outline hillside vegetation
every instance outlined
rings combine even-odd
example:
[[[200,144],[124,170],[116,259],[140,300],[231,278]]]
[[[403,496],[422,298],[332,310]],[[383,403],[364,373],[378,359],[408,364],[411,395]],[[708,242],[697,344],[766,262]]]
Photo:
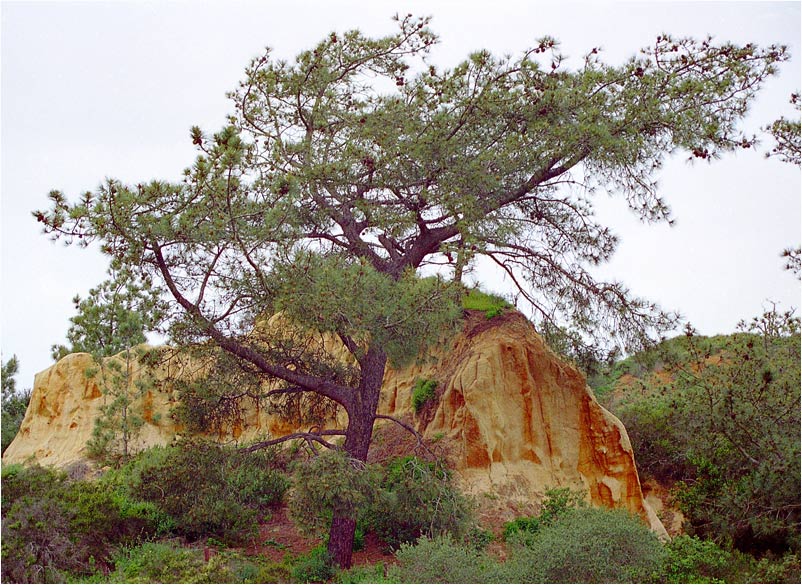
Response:
[[[685,514],[687,532],[756,555],[798,554],[800,526],[800,350],[799,319],[772,310],[748,323],[741,323],[736,334],[702,338],[689,329],[686,335],[668,340],[647,351],[617,362],[590,380],[600,400],[623,421],[630,435],[641,476],[650,476],[671,488],[675,505]]]
[[[93,476],[77,466],[61,472],[34,466],[5,465],[2,474],[3,582],[445,582],[799,582],[799,330],[796,318],[771,312],[731,335],[708,338],[692,334],[668,340],[652,349],[598,369],[592,381],[601,399],[626,422],[642,472],[671,487],[675,505],[685,513],[687,533],[664,544],[637,518],[620,511],[587,508],[580,493],[552,488],[535,516],[519,517],[501,528],[481,525],[475,502],[458,491],[452,473],[441,461],[396,456],[366,465],[335,452],[315,456],[301,448],[253,453],[195,440],[142,451],[125,464]],[[365,560],[350,570],[337,570],[326,550],[326,527],[335,512],[357,519],[355,548],[373,547]],[[490,319],[509,308],[501,299],[474,291],[464,303]],[[288,513],[297,528],[277,530]],[[303,533],[305,546],[294,546]]]

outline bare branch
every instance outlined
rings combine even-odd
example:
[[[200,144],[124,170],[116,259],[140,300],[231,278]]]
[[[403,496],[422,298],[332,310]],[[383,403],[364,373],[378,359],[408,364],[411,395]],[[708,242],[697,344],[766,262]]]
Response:
[[[399,419],[389,415],[376,414],[374,419],[390,420],[403,428],[415,436],[417,440],[416,448],[421,446],[433,459],[438,459],[438,456],[425,444],[423,436],[413,427],[407,423],[404,422]]]
[[[341,448],[330,443],[321,437],[326,436],[344,436],[346,431],[332,430],[323,430],[315,432],[297,432],[274,439],[259,442],[242,449],[245,452],[252,452],[289,441],[294,440],[301,439],[309,443],[316,442],[329,449],[336,450]]]

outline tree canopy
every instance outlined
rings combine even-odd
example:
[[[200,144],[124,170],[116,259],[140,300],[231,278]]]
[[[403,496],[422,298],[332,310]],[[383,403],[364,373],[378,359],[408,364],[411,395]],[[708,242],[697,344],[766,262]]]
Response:
[[[349,416],[344,449],[357,460],[366,458],[385,364],[407,360],[436,338],[457,315],[460,277],[478,256],[487,256],[510,276],[543,321],[570,325],[593,340],[614,339],[626,347],[637,347],[648,334],[673,326],[676,316],[632,295],[621,283],[596,280],[590,270],[611,257],[618,241],[609,228],[595,221],[592,199],[597,192],[619,194],[644,221],[671,221],[669,207],[657,191],[656,176],[666,156],[678,150],[705,161],[754,143],[738,127],[759,87],[788,56],[784,47],[738,46],[664,35],[620,66],[603,63],[600,50],[592,47],[578,68],[569,69],[555,39],[543,38],[516,58],[476,51],[452,69],[441,69],[428,60],[429,48],[438,41],[425,20],[406,16],[398,19],[398,33],[375,39],[356,31],[332,33],[292,62],[274,59],[269,50],[248,65],[243,82],[230,95],[235,108],[227,126],[211,136],[194,126],[190,135],[200,154],[179,184],[157,181],[128,186],[111,179],[73,204],[59,191],[51,192],[52,208],[34,213],[53,237],[100,243],[115,269],[137,272],[160,283],[182,316],[173,320],[173,335],[182,341],[210,339],[263,376],[282,380],[285,393],[313,392],[342,406]],[[300,327],[337,336],[354,358],[356,373],[346,377],[299,358],[310,345],[247,335],[259,317],[285,310]],[[348,564],[344,535],[353,521],[334,517],[329,547],[337,562]]]

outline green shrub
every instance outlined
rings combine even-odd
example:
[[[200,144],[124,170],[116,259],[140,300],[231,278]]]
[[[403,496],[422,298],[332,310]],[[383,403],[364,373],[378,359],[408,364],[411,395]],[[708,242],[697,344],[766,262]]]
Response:
[[[540,514],[534,517],[521,517],[505,524],[503,534],[505,539],[508,539],[517,534],[519,538],[527,538],[523,535],[534,535],[544,527],[553,524],[561,515],[570,510],[586,506],[582,493],[568,488],[555,488],[546,491],[546,497],[543,502]]]
[[[390,579],[387,574],[387,569],[383,563],[378,563],[373,565],[356,566],[346,570],[340,570],[335,574],[333,582],[343,584],[347,584],[370,583],[374,584],[385,583],[395,583],[396,581]]]
[[[114,491],[111,495],[119,509],[121,518],[134,521],[150,528],[154,536],[164,536],[173,532],[176,528],[176,523],[174,518],[162,510],[159,506],[152,502],[132,500],[126,493]]]
[[[638,519],[621,510],[585,508],[565,511],[551,524],[543,527],[522,546],[511,548],[512,555],[503,568],[504,580],[525,583],[529,582],[558,583],[572,582],[585,583],[649,582],[659,579],[665,560],[665,551],[656,536]]]
[[[437,381],[421,379],[417,381],[412,393],[412,405],[417,414],[425,404],[434,399],[436,393]]]
[[[87,481],[68,481],[66,474],[37,466],[28,467],[10,466],[3,470],[3,575],[9,575],[9,580],[61,580],[67,572],[85,575],[94,571],[97,566],[107,565],[114,545],[130,543],[155,535],[157,528],[157,522],[144,511],[130,507],[124,511],[115,493],[100,483]]]
[[[687,532],[758,556],[770,552],[778,554],[800,549],[800,362],[799,320],[790,311],[782,313],[772,309],[748,324],[739,324],[737,333],[713,338],[698,337],[689,329],[685,335],[662,343],[654,349],[655,359],[641,360],[646,369],[631,371],[640,378],[619,389],[613,410],[626,426],[640,470],[673,484],[676,504],[684,514]],[[651,367],[659,368],[662,361],[663,373],[652,373]]]
[[[465,544],[479,551],[485,550],[491,542],[492,543],[495,539],[493,533],[478,526],[473,526],[463,538]]]
[[[787,553],[781,557],[775,558],[770,554],[756,562],[746,578],[739,579],[746,582],[761,583],[782,583],[797,584],[802,582],[800,579],[800,558],[799,551]]]
[[[292,517],[306,531],[322,536],[328,528],[334,514],[357,520],[361,511],[369,508],[376,492],[377,482],[374,469],[350,458],[343,452],[327,451],[310,460],[296,465],[293,476],[294,488],[289,504]]]
[[[8,510],[20,498],[24,496],[31,498],[40,498],[55,490],[59,490],[67,481],[67,475],[51,468],[46,468],[38,465],[26,466],[17,464],[13,465],[2,465],[2,510]]]
[[[391,582],[410,583],[473,583],[496,582],[488,577],[497,572],[497,563],[488,556],[472,547],[458,544],[448,536],[441,536],[430,539],[421,537],[415,544],[403,543],[396,554],[399,564],[388,569],[388,578]]]
[[[54,583],[63,582],[65,571],[78,571],[82,568],[80,560],[84,556],[84,551],[74,544],[70,537],[69,519],[58,502],[51,498],[25,498],[18,498],[8,511],[3,507],[2,541],[2,581],[21,583]]]
[[[664,574],[667,581],[671,583],[689,583],[724,582],[731,573],[732,569],[732,554],[720,547],[712,541],[700,539],[681,534],[665,545],[667,555],[665,563]]]
[[[376,496],[364,517],[366,525],[376,532],[391,548],[397,548],[401,543],[413,543],[421,536],[431,537],[448,533],[457,538],[462,537],[468,530],[470,518],[470,509],[467,501],[454,485],[450,474],[442,465],[422,461],[414,457],[403,457],[392,460],[382,469]]]
[[[238,544],[257,534],[259,516],[265,513],[268,507],[281,501],[289,483],[282,473],[270,467],[269,455],[246,453],[214,444],[197,441],[188,441],[178,446],[149,455],[127,467],[124,475],[130,479],[130,497],[154,503],[174,520],[175,532],[193,540],[210,536],[217,537],[229,544]]]
[[[319,583],[329,581],[334,575],[334,570],[326,547],[321,545],[312,549],[309,553],[298,558],[292,570],[292,576],[293,582],[300,583]]]
[[[109,576],[111,582],[128,583],[181,583],[196,582],[197,575],[201,572],[204,562],[201,550],[181,548],[167,543],[147,542],[137,546],[123,549],[114,557],[115,569]]]
[[[262,465],[270,465],[265,460],[257,455],[251,455],[247,458],[237,457],[231,462],[233,469],[227,480],[228,486],[238,494],[239,501],[249,506],[264,510],[281,502],[289,486],[289,479],[281,472]]]
[[[357,522],[355,546],[359,545],[360,532],[373,531],[392,548],[396,548],[403,542],[413,542],[423,535],[431,536],[448,533],[458,538],[465,534],[470,524],[470,509],[467,501],[454,486],[450,473],[440,464],[428,463],[411,456],[394,459],[387,464],[366,466],[350,459],[343,453],[326,452],[296,467],[290,509],[293,519],[306,530],[321,536],[328,530],[334,514],[351,518]]]

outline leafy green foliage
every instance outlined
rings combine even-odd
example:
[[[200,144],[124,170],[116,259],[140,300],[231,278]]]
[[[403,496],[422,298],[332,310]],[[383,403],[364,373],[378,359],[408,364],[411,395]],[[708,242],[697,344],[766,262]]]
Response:
[[[176,547],[165,543],[149,542],[122,550],[114,558],[115,570],[110,576],[111,582],[128,583],[156,583],[160,582],[187,583],[197,582],[197,577],[204,563],[202,551]]]
[[[372,530],[392,548],[396,548],[402,543],[413,542],[423,535],[431,536],[448,533],[460,538],[467,532],[470,518],[469,504],[455,487],[449,473],[441,465],[422,461],[412,456],[394,459],[384,465],[365,465],[351,460],[341,453],[328,452],[296,467],[293,493],[290,504],[294,519],[306,529],[319,533],[328,527],[334,513],[358,521],[358,526],[364,530]]]
[[[169,542],[146,542],[136,546],[123,548],[114,556],[115,570],[107,576],[104,582],[117,583],[240,583],[267,582],[251,580],[262,575],[260,568],[252,563],[243,563],[235,555],[225,554],[212,554],[208,560],[204,558],[204,550],[181,547]]]
[[[378,584],[381,583],[395,583],[397,581],[390,578],[387,574],[387,569],[384,564],[380,563],[372,565],[355,566],[347,570],[340,570],[335,574],[333,582],[345,584],[366,583]]]
[[[437,385],[437,381],[435,380],[420,379],[416,381],[412,394],[412,403],[414,411],[417,413],[422,409],[424,405],[435,398]]]
[[[402,544],[396,554],[399,564],[388,569],[388,576],[393,582],[402,583],[477,583],[500,582],[490,577],[497,563],[485,554],[471,547],[460,544],[448,536],[438,536],[431,538],[421,538],[414,544],[408,543]]]
[[[539,515],[534,517],[521,517],[505,524],[503,534],[506,540],[516,535],[520,538],[528,539],[543,528],[556,522],[560,516],[573,509],[584,507],[586,503],[581,492],[574,491],[569,488],[553,488],[546,491],[546,496],[542,504],[542,508]]]
[[[61,582],[63,578],[63,572],[69,570],[80,571],[81,567],[80,558],[86,555],[71,540],[69,521],[62,507],[53,499],[25,499],[20,500],[7,511],[4,509],[2,532],[2,576],[4,582],[30,582],[34,583]]]
[[[467,533],[471,518],[471,512],[468,502],[455,486],[450,473],[440,464],[423,461],[415,457],[403,457],[392,460],[381,470],[375,498],[364,515],[366,526],[373,530],[392,548],[396,548],[402,544],[414,542],[421,536],[431,537],[448,534],[460,539]]]
[[[46,582],[63,580],[66,572],[85,574],[93,572],[98,563],[107,565],[115,545],[129,543],[155,534],[157,526],[149,514],[130,508],[124,510],[119,499],[102,485],[85,481],[69,481],[65,474],[39,467],[8,466],[3,469],[2,487],[3,497],[3,560],[2,565],[3,579],[18,582]]]
[[[689,522],[689,530],[699,535],[735,544],[739,549],[760,552],[768,549],[779,551],[799,549],[800,433],[800,347],[799,322],[790,312],[782,313],[772,309],[750,323],[740,324],[741,333],[709,339],[691,335],[671,341],[664,356],[665,371],[661,374],[644,374],[613,408],[627,427],[640,468],[658,478],[675,481],[675,498]]]
[[[375,494],[375,475],[374,470],[338,451],[326,451],[308,461],[300,463],[294,469],[294,488],[289,504],[293,519],[309,532],[320,534],[329,527],[333,515],[356,520],[362,511],[368,507]]]
[[[462,305],[464,309],[469,310],[483,311],[488,319],[502,314],[513,306],[507,300],[497,295],[486,293],[477,288],[471,288],[463,298]]]
[[[529,583],[612,583],[651,582],[658,579],[663,568],[665,553],[658,539],[639,518],[631,516],[626,511],[591,508],[582,508],[566,511],[554,522],[541,528],[532,539],[526,540],[526,545],[513,549],[511,558],[504,564],[503,571],[510,582]]]
[[[289,483],[279,471],[271,468],[268,454],[250,454],[204,442],[186,442],[176,447],[164,450],[163,455],[148,459],[131,469],[131,494],[136,498],[154,503],[175,520],[175,532],[191,539],[213,536],[229,543],[245,542],[257,532],[259,515],[267,513],[269,507],[281,501]]]
[[[800,555],[799,551],[793,551],[785,554],[777,558],[772,555],[768,555],[753,563],[746,577],[739,580],[746,582],[765,583],[782,583],[795,584],[801,582],[800,577]]]
[[[668,583],[695,583],[736,581],[728,578],[733,574],[733,554],[723,549],[714,542],[684,535],[678,535],[665,545],[667,555],[664,572]]]
[[[292,581],[298,583],[319,583],[328,581],[334,576],[335,571],[332,565],[332,560],[324,546],[318,546],[296,560],[292,570]]]
[[[31,396],[31,390],[26,390],[21,392],[17,391],[15,377],[18,372],[19,362],[15,355],[8,360],[2,362],[2,371],[0,375],[2,380],[2,452],[4,452],[16,436],[26,412]]]

